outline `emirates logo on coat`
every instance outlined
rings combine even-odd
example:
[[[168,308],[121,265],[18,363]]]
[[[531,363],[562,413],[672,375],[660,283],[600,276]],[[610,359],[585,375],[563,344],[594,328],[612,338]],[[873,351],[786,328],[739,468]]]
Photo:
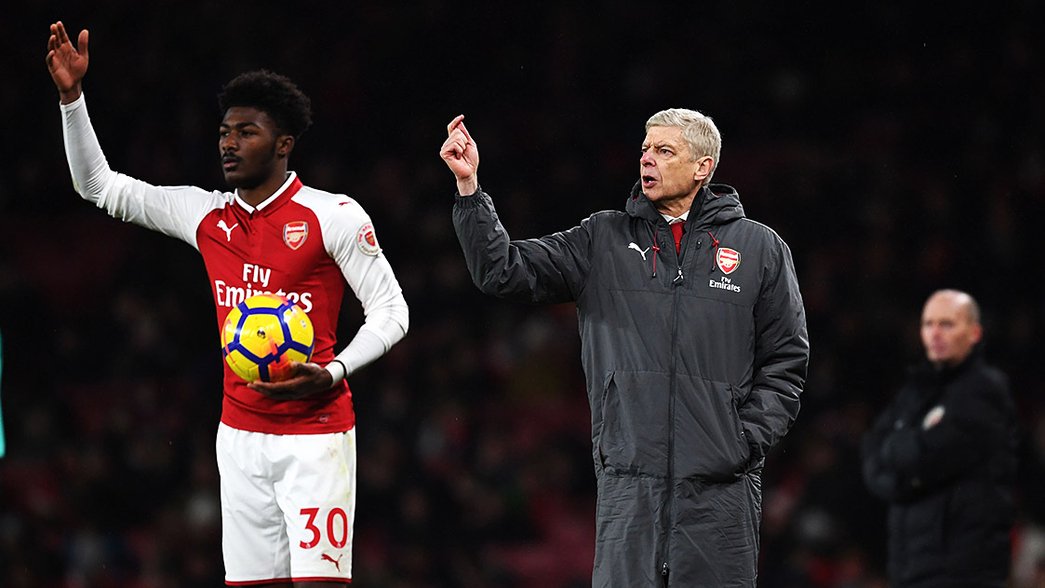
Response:
[[[283,239],[285,244],[293,250],[299,249],[307,239],[309,230],[307,221],[296,221],[284,225],[283,230]]]
[[[720,270],[727,275],[732,273],[739,267],[741,260],[741,254],[736,250],[729,248],[721,247],[717,249],[716,258],[716,262]]]

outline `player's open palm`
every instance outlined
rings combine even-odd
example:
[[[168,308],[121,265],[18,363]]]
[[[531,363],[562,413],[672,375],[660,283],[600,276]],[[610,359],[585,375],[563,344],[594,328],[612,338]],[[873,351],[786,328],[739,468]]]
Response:
[[[77,90],[87,70],[89,58],[88,53],[88,31],[85,29],[80,32],[78,38],[78,47],[73,45],[62,22],[58,21],[50,26],[50,36],[48,42],[48,52],[45,60],[49,71],[59,91],[65,93]]]

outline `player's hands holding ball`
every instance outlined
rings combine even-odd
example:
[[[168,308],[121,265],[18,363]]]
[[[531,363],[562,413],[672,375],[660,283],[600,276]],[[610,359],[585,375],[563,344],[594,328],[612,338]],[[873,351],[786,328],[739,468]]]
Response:
[[[307,313],[293,301],[279,294],[262,293],[248,297],[230,310],[221,329],[221,343],[225,361],[232,372],[247,382],[247,386],[264,395],[277,400],[299,399],[328,392],[334,384],[331,372],[310,361],[315,343],[315,331]]]
[[[250,382],[247,386],[270,398],[281,400],[302,399],[310,396],[322,394],[329,391],[333,384],[333,377],[329,371],[315,363],[305,363],[294,361],[289,361],[281,373],[277,376],[280,380],[267,382],[260,380]]]
[[[463,196],[473,195],[478,189],[477,172],[479,161],[478,147],[463,123],[464,115],[458,115],[447,125],[448,137],[441,147],[440,154],[457,179],[458,192]]]

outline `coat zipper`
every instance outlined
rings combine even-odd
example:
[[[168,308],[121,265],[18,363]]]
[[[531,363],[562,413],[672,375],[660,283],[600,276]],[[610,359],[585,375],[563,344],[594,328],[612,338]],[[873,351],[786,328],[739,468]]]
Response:
[[[678,289],[684,281],[683,264],[683,255],[689,242],[684,233],[680,250],[676,255],[677,275],[672,279],[673,295],[671,347],[672,351],[670,366],[669,402],[668,413],[669,426],[667,476],[668,493],[666,509],[667,517],[665,554],[661,566],[660,573],[665,587],[670,586],[669,582],[672,540],[671,542],[672,524],[675,519],[674,474],[674,451],[675,419],[674,415],[677,395],[677,355],[674,350],[678,348],[679,301],[680,295]],[[702,240],[698,240],[694,246],[694,256],[702,244]]]
[[[668,412],[668,422],[667,490],[668,494],[666,509],[667,519],[665,527],[666,542],[664,556],[660,572],[665,586],[669,586],[672,537],[672,526],[675,519],[674,474],[674,457],[675,414],[678,384],[677,379],[677,355],[675,351],[678,347],[679,300],[680,296],[678,289],[684,281],[682,262],[686,238],[683,234],[683,243],[676,255],[677,274],[671,281],[673,290],[671,346],[672,354],[670,365],[669,401]]]

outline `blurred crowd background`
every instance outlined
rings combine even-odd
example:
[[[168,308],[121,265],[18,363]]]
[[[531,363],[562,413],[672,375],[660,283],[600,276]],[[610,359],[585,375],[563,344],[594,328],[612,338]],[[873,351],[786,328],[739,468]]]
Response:
[[[370,214],[411,307],[411,332],[389,355],[351,378],[358,417],[359,484],[354,557],[355,585],[368,588],[481,587],[575,588],[590,585],[595,495],[589,420],[573,306],[519,306],[483,296],[471,284],[450,220],[454,182],[437,154],[449,119],[462,112],[481,149],[480,178],[513,237],[533,237],[570,227],[595,210],[621,207],[635,179],[645,118],[666,107],[697,108],[716,119],[725,140],[716,180],[737,186],[748,215],[775,228],[792,247],[808,313],[812,356],[802,413],[766,466],[760,587],[884,588],[885,510],[862,486],[858,454],[860,437],[921,353],[916,328],[923,300],[938,287],[965,288],[984,306],[987,357],[1009,374],[1020,411],[1021,463],[1012,586],[1045,587],[1045,400],[1041,348],[1044,306],[1041,220],[1045,207],[1045,7],[1032,0],[914,8],[907,3],[751,2],[667,4],[380,2],[112,2],[17,3],[4,8],[0,52],[4,75],[0,199],[0,327],[4,342],[2,397],[8,455],[0,460],[0,587],[149,588],[221,585],[220,523],[213,443],[219,415],[221,357],[208,280],[192,247],[109,218],[74,194],[65,161],[56,92],[43,64],[49,23],[62,18],[71,32],[90,27],[92,60],[84,88],[94,123],[113,169],[156,183],[223,188],[217,154],[217,93],[224,82],[243,70],[264,67],[289,75],[313,98],[315,125],[299,143],[291,162],[306,184],[356,197]],[[355,332],[361,315],[351,299],[343,312],[342,338]]]

